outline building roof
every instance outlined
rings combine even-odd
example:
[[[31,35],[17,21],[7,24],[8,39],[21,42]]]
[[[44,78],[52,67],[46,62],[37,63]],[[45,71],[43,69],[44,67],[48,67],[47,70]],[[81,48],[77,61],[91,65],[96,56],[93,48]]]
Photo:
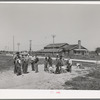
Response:
[[[63,50],[61,49],[43,49],[36,52],[43,53],[41,52],[46,53],[47,51],[47,53],[51,52],[49,53],[56,52],[61,52]]]
[[[60,52],[64,50],[67,50],[65,51],[70,50],[76,49],[74,50],[79,50],[79,45],[77,44],[72,44],[70,45],[66,43],[58,43],[56,44],[52,45],[54,44],[50,44],[44,47],[45,48],[36,52],[41,53],[49,53],[56,52]],[[87,49],[85,47],[81,46],[80,51],[84,51],[85,50],[86,52]],[[53,49],[53,47],[54,47],[54,48]]]
[[[66,50],[79,49],[78,46],[78,44],[74,44],[70,45],[66,45],[62,47],[62,48]],[[85,47],[81,46],[81,49],[87,49]]]
[[[68,43],[58,43],[54,44],[50,44],[44,47],[44,48],[48,48],[55,47],[53,48],[58,47],[59,48],[63,46],[68,45]]]

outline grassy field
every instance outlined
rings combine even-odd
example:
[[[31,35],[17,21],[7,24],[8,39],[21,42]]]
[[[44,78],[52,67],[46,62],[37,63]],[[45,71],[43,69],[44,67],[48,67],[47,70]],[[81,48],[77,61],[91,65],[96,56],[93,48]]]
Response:
[[[91,66],[92,68],[93,69],[89,72],[90,73],[85,76],[81,76],[80,78],[80,76],[75,78],[71,81],[69,81],[65,82],[65,85],[64,86],[66,90],[68,86],[71,87],[70,89],[74,90],[72,89],[77,90],[100,90],[100,65],[97,66],[99,67],[95,66]]]
[[[12,68],[13,68],[13,60],[11,56],[1,55],[0,56],[0,71],[9,70]]]

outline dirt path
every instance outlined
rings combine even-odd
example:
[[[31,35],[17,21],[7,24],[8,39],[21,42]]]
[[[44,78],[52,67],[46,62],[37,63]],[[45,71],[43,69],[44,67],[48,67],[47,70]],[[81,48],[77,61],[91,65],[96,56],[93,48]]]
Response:
[[[0,89],[64,89],[64,87],[63,86],[66,81],[70,80],[75,77],[80,76],[82,76],[88,73],[88,68],[83,69],[79,69],[74,66],[73,65],[72,70],[73,68],[72,73],[68,73],[56,74],[51,74],[43,71],[43,65],[39,65],[39,73],[35,73],[34,71],[31,71],[31,67],[30,65],[28,69],[29,73],[28,74],[24,74],[20,76],[16,76],[13,72],[14,71],[8,71],[1,73],[0,74]]]

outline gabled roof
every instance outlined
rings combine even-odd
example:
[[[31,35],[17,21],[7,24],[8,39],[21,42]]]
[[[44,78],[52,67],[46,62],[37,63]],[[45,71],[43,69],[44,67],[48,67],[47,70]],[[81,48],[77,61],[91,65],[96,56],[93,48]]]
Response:
[[[66,50],[79,49],[78,46],[78,44],[74,44],[70,45],[66,45],[62,47],[62,48]],[[85,47],[81,46],[81,49],[87,49]]]
[[[63,50],[61,49],[43,49],[36,52],[43,53],[47,53],[45,52],[49,53],[50,51],[50,53],[55,52],[61,52]]]
[[[44,48],[47,47],[45,48],[57,47],[59,48],[63,46],[68,45],[68,43],[56,43],[54,44],[50,44],[44,47]]]
[[[45,48],[36,52],[41,53],[46,53],[59,52],[63,51],[63,49],[67,51],[68,50],[74,50],[72,49],[77,50],[83,51],[88,49],[84,48],[86,47],[81,46],[80,50],[79,47],[79,45],[77,44],[72,44],[70,45],[66,43],[57,43],[55,44],[50,44],[44,47]]]

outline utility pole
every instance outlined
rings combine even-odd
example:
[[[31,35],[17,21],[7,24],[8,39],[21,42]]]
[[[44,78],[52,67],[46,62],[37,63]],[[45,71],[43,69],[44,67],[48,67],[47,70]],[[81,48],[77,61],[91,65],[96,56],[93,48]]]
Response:
[[[54,54],[54,46],[55,40],[54,40],[56,36],[57,35],[52,35],[53,41],[53,56]]]
[[[19,53],[19,49],[20,43],[17,43],[18,47],[18,51]]]
[[[29,48],[29,52],[31,55],[32,47],[32,40],[29,40],[30,44]]]
[[[13,38],[13,57],[14,55],[14,50],[15,52],[14,45],[15,45],[14,42],[14,35]]]

